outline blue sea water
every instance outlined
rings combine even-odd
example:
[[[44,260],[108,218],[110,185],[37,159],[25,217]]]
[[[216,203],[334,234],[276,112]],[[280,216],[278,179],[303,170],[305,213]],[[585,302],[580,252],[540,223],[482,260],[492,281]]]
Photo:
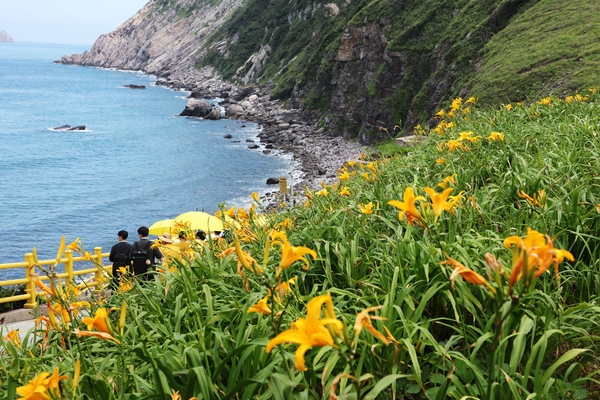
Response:
[[[17,262],[35,246],[41,259],[53,259],[62,234],[68,242],[80,237],[87,250],[99,245],[107,252],[116,241],[116,232],[122,229],[129,231],[132,239],[137,238],[136,228],[192,210],[216,211],[220,203],[238,206],[247,205],[252,191],[264,192],[266,178],[287,173],[291,167],[290,159],[282,155],[265,155],[260,151],[248,149],[247,139],[256,139],[259,127],[254,124],[230,120],[210,121],[175,116],[185,108],[187,92],[179,92],[154,85],[156,78],[139,73],[55,64],[62,55],[83,52],[86,47],[25,43],[0,43],[0,237],[4,241],[0,248],[0,263]],[[57,132],[48,129],[66,124],[86,126],[86,131]],[[17,271],[0,271],[0,280],[13,278]],[[122,88],[127,84],[147,85],[145,90]],[[229,132],[238,143],[223,138]]]

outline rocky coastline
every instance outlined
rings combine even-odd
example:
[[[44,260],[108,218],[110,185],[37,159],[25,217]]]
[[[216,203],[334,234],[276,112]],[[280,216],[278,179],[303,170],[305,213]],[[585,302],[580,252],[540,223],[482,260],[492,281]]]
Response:
[[[186,109],[179,115],[211,119],[227,118],[256,123],[262,128],[259,134],[260,144],[249,144],[248,148],[268,154],[274,150],[292,155],[295,165],[292,177],[293,189],[295,193],[303,193],[306,187],[312,190],[320,190],[322,184],[331,184],[338,181],[336,172],[340,169],[345,161],[358,159],[361,153],[366,152],[367,148],[356,142],[349,141],[339,136],[328,135],[312,121],[307,121],[300,110],[286,108],[279,100],[270,100],[271,84],[240,87],[211,76],[213,71],[203,71],[194,70],[170,76],[166,79],[159,79],[156,84],[178,90],[191,91]],[[275,186],[273,192],[267,193],[266,199],[271,201],[279,191],[279,186]],[[225,111],[223,116],[220,110],[204,100],[219,100],[218,105]],[[223,140],[235,140],[234,136],[226,135]]]

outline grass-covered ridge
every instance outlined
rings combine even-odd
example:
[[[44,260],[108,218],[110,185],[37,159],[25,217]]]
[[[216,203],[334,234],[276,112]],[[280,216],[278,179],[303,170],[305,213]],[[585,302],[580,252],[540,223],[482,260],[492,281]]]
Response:
[[[567,2],[554,0],[540,2],[517,18],[505,29],[497,34],[483,49],[484,61],[473,82],[473,93],[480,94],[487,104],[494,104],[500,101],[520,101],[530,98],[537,98],[546,93],[553,93],[560,95],[565,91],[569,92],[596,85],[600,80],[600,34],[596,28],[600,23],[600,4],[583,0],[576,0]]]
[[[510,399],[540,398],[555,399],[596,399],[600,309],[598,302],[599,277],[600,201],[598,170],[600,96],[594,90],[565,98],[549,97],[532,104],[508,104],[488,110],[477,107],[475,99],[457,100],[437,115],[441,122],[435,130],[416,127],[419,138],[408,155],[349,164],[339,175],[341,183],[307,194],[307,204],[268,216],[264,225],[256,216],[257,208],[223,211],[236,220],[236,240],[193,244],[190,250],[164,267],[147,286],[124,285],[107,300],[98,299],[88,306],[74,302],[74,293],[47,288],[53,315],[37,332],[40,345],[24,345],[5,334],[0,370],[0,394],[9,399],[29,388],[60,391],[64,398],[236,399],[347,398],[461,399],[465,398]],[[83,318],[74,311],[88,307],[91,317]],[[55,380],[47,379],[56,370]]]

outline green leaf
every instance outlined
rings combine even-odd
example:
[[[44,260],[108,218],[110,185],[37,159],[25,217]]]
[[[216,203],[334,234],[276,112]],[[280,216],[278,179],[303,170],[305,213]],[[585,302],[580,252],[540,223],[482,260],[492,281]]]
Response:
[[[398,379],[410,377],[410,375],[402,374],[395,374],[391,375],[388,375],[383,378],[364,396],[364,400],[372,400],[376,398],[379,394]]]
[[[546,382],[552,375],[559,366],[569,361],[583,353],[591,350],[587,349],[571,349],[565,353],[555,362],[549,367],[544,374],[542,378],[542,382]]]
[[[509,376],[513,376],[517,370],[524,352],[526,343],[526,335],[530,332],[534,325],[532,320],[526,315],[524,315],[521,320],[518,333],[517,334],[513,341],[513,348],[512,348],[509,366]]]

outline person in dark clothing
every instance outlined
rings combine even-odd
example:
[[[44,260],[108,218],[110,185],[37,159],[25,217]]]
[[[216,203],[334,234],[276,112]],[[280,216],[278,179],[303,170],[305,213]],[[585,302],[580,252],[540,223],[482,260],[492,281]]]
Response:
[[[124,230],[120,230],[118,233],[118,243],[111,248],[109,259],[113,264],[112,269],[112,288],[115,289],[119,287],[121,276],[121,272],[118,270],[122,267],[129,267],[131,263],[130,255],[131,251],[131,245],[127,242],[128,232]]]
[[[148,227],[142,226],[137,230],[140,240],[133,243],[130,253],[130,259],[132,260],[133,272],[135,276],[143,276],[145,280],[150,280],[151,274],[147,273],[153,270],[153,266],[157,264],[158,260],[163,261],[164,257],[158,248],[159,247],[153,246],[154,242],[148,239],[149,230]]]

